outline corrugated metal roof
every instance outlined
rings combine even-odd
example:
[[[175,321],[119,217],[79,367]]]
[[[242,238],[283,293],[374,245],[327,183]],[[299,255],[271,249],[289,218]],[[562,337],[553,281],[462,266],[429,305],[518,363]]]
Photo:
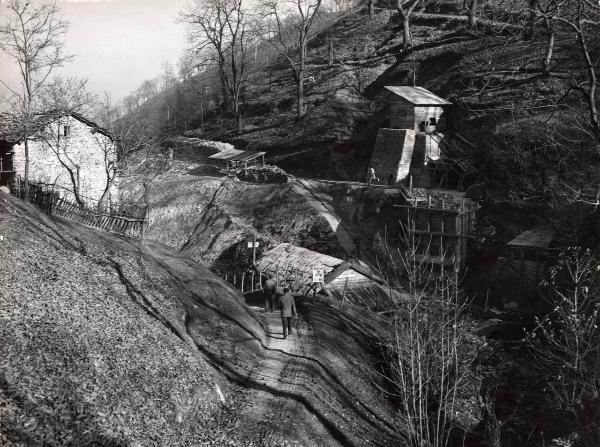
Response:
[[[385,88],[415,105],[422,106],[429,106],[450,105],[451,103],[422,87],[400,86],[385,86]]]
[[[229,149],[210,156],[207,158],[214,159],[229,160],[234,161],[238,161],[245,162],[253,160],[266,154],[266,152],[252,151],[248,151],[233,149]]]
[[[241,161],[245,162],[253,160],[262,156],[266,154],[266,152],[250,151],[243,151],[243,153],[236,155],[232,156],[234,157],[228,158],[232,161]]]
[[[257,263],[257,267],[261,272],[285,274],[288,272],[293,273],[301,273],[310,274],[312,280],[312,273],[313,269],[323,269],[326,275],[336,267],[344,263],[344,261],[340,259],[313,251],[287,243],[282,243],[266,253]]]
[[[214,159],[220,159],[225,160],[240,154],[244,152],[243,150],[232,149],[229,149],[222,151],[212,155],[207,158]]]
[[[508,246],[517,247],[548,248],[554,237],[552,230],[543,227],[540,227],[528,230],[520,234],[507,244]]]

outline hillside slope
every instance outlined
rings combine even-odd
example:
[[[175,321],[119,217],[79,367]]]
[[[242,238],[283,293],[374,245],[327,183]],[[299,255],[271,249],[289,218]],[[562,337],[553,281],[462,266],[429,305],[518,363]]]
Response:
[[[348,305],[343,311],[323,303],[298,303],[300,313],[308,324],[300,335],[281,341],[281,324],[275,313],[266,317],[248,307],[234,289],[194,261],[161,244],[145,241],[141,255],[138,241],[121,238],[60,219],[50,219],[32,207],[3,194],[0,198],[0,363],[0,444],[10,446],[40,445],[183,446],[201,445],[230,446],[294,445],[321,446],[399,445],[400,438],[393,410],[382,391],[382,384],[374,369],[377,360],[371,336],[376,325]]]
[[[550,78],[546,80],[540,71],[546,43],[545,31],[540,22],[531,41],[525,37],[527,12],[510,10],[509,2],[482,2],[479,12],[480,26],[476,31],[466,29],[466,17],[458,0],[434,0],[411,19],[415,47],[411,52],[402,52],[402,29],[394,9],[379,9],[371,19],[364,8],[335,14],[325,12],[321,29],[317,29],[309,43],[305,91],[307,112],[301,121],[295,119],[294,103],[295,87],[289,68],[282,59],[271,56],[268,64],[263,60],[251,64],[242,104],[243,128],[239,133],[234,130],[234,119],[209,108],[202,120],[193,106],[199,86],[212,82],[217,74],[210,72],[179,84],[174,90],[144,104],[140,109],[141,115],[156,113],[163,121],[166,106],[180,109],[177,122],[161,122],[161,126],[188,135],[234,143],[239,148],[267,150],[267,158],[295,175],[316,178],[363,180],[373,149],[377,129],[389,124],[383,85],[411,85],[414,77],[416,83],[446,98],[455,105],[449,111],[449,127],[475,145],[475,149],[460,137],[449,141],[474,161],[482,176],[504,183],[518,194],[538,195],[559,180],[584,184],[594,177],[588,164],[597,163],[598,143],[590,140],[581,122],[587,114],[583,97],[570,87],[574,78],[585,82],[586,74],[576,41],[569,31],[557,30]],[[598,43],[590,43],[593,56],[598,54]],[[329,61],[330,41],[333,49],[333,62]],[[217,96],[219,89],[215,83],[211,90]]]

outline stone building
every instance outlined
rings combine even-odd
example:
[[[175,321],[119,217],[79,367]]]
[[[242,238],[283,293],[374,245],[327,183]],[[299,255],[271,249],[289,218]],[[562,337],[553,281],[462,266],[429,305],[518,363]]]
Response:
[[[54,185],[57,192],[73,200],[74,182],[81,197],[87,205],[96,206],[103,196],[107,203],[116,199],[116,185],[114,184],[115,166],[117,156],[115,143],[109,132],[77,113],[45,115],[39,118],[35,135],[29,141],[29,181]],[[0,154],[4,166],[11,166],[11,182],[23,180],[25,173],[25,149],[22,141],[11,145],[4,145]],[[10,181],[6,174],[5,180]]]
[[[379,129],[370,165],[384,184],[395,185],[411,176],[414,178],[415,185],[428,187],[436,179],[431,178],[430,172],[427,168],[428,162],[440,159],[443,140],[446,127],[446,116],[445,107],[452,104],[422,87],[394,86],[386,86],[389,103],[389,128],[383,128]]]

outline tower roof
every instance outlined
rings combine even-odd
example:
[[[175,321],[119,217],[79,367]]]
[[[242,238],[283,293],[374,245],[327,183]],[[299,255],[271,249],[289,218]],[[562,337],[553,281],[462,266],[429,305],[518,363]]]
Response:
[[[423,87],[401,86],[385,86],[386,89],[399,96],[416,106],[435,106],[450,105],[450,102],[436,95]]]

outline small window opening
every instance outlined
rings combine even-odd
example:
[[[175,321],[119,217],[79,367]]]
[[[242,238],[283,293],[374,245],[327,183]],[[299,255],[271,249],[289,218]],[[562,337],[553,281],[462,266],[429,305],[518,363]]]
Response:
[[[69,135],[70,131],[70,126],[66,125],[65,125],[63,130],[63,134],[65,137]]]
[[[430,125],[435,126],[437,123],[437,119],[435,117],[431,117],[433,118],[430,118]]]

